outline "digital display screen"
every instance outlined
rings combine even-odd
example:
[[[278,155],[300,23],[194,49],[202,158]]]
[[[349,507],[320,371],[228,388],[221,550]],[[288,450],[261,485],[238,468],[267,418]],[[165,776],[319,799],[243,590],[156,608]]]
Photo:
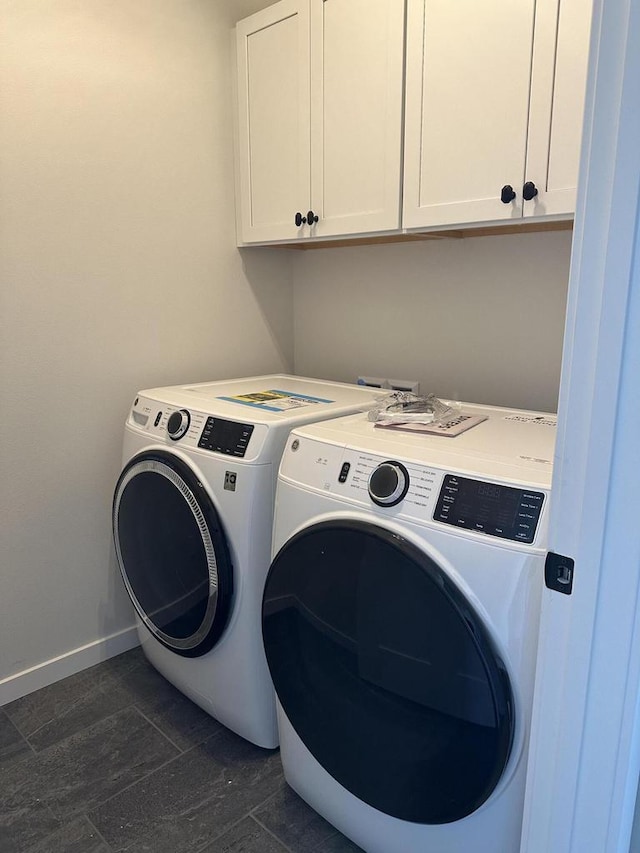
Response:
[[[445,475],[434,516],[434,520],[482,533],[525,543],[533,542],[544,499],[543,493],[500,485],[453,475]]]
[[[197,447],[238,457],[244,457],[254,426],[252,425],[234,422],[219,418],[208,417]]]

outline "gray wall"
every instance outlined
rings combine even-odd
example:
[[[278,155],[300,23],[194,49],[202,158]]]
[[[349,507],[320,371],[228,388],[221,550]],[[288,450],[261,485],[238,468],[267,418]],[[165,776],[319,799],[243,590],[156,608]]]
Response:
[[[353,382],[358,374],[420,380],[421,390],[456,399],[548,411],[556,411],[570,258],[571,232],[537,233],[294,252],[295,369],[300,373]]]
[[[119,472],[123,420],[136,390],[144,387],[292,368],[293,349],[290,257],[282,251],[251,257],[235,249],[230,29],[237,18],[266,3],[192,0],[0,0],[1,33],[0,234],[0,319],[2,422],[0,504],[3,532],[0,547],[0,703],[18,673],[127,629],[134,621],[114,566],[109,519],[113,484]]]

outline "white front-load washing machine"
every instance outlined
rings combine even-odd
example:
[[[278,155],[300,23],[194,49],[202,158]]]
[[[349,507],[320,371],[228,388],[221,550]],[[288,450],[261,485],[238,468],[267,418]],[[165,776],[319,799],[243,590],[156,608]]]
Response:
[[[421,434],[374,426],[365,415],[349,416],[293,430],[283,454],[277,489],[272,561],[263,599],[263,635],[268,663],[276,690],[282,761],[287,782],[317,811],[369,853],[516,853],[519,849],[541,593],[543,583],[549,495],[556,430],[554,415],[462,404],[464,414],[482,421],[458,436]]]
[[[154,389],[138,392],[125,425],[122,472],[116,485],[113,502],[113,525],[116,554],[124,582],[137,614],[140,642],[149,661],[172,683],[223,724],[259,746],[273,748],[278,744],[274,697],[261,638],[261,602],[264,582],[270,561],[274,494],[279,462],[288,433],[296,425],[368,408],[377,396],[373,391],[355,386],[284,375],[273,375]]]

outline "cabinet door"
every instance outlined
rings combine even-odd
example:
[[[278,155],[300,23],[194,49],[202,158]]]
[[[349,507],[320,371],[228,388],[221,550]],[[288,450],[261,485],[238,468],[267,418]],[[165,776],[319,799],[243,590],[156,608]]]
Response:
[[[400,214],[404,30],[404,0],[311,0],[311,122],[312,208],[320,220],[309,230],[312,236],[336,235],[398,229]]]
[[[524,204],[524,216],[574,214],[582,131],[592,5],[590,0],[546,0],[537,4],[532,76],[529,136],[525,180],[535,182],[539,195]]]
[[[306,213],[310,200],[309,131],[310,126],[309,55],[309,0],[282,0],[276,4],[238,23],[236,31],[238,80],[238,159],[240,203],[240,242],[264,242],[302,237],[304,229],[296,226],[294,220],[297,211]]]
[[[525,160],[535,0],[408,0],[403,226],[407,228],[515,219],[522,217],[521,197]],[[501,189],[511,184],[517,197],[509,203],[501,202]]]

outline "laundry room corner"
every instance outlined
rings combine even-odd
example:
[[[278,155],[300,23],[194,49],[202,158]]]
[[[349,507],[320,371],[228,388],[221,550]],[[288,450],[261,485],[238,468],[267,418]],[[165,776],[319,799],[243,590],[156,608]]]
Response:
[[[292,372],[294,363],[294,319],[293,252],[287,250],[259,249],[246,248],[238,250],[242,265],[242,270],[252,297],[255,301],[275,349],[279,354],[283,369]],[[243,328],[242,335],[247,334]]]
[[[239,14],[252,10],[250,3],[155,0],[99,0],[89,5],[66,0],[50,4],[26,0],[2,4],[3,27],[0,37],[3,131],[0,141],[0,264],[3,282],[1,298],[1,381],[4,422],[0,502],[4,528],[0,552],[0,705],[125,649],[135,642],[133,613],[116,572],[110,528],[111,498],[120,467],[123,423],[138,388],[291,369],[292,345],[290,257],[276,250],[258,268],[244,263],[237,249],[232,211],[234,203],[230,32]]]

